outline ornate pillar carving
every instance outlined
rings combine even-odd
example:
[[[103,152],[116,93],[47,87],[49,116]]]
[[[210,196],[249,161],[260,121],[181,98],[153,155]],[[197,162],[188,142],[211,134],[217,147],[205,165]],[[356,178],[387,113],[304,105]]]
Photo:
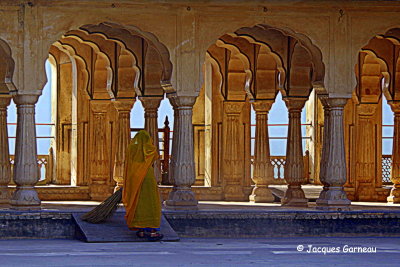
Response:
[[[379,104],[359,104],[357,107],[357,124],[356,129],[357,133],[356,144],[355,167],[356,189],[355,195],[358,201],[371,201],[377,196],[377,192],[375,190],[376,184],[375,180],[377,176],[377,167],[381,167],[381,157],[377,158],[377,146],[378,138],[376,130],[376,125],[377,123],[375,118],[376,110]],[[381,177],[381,171],[379,171]],[[380,117],[382,116],[379,112]]]
[[[193,136],[192,113],[192,109],[196,99],[194,96],[179,96],[175,95],[169,96],[170,101],[173,106],[175,115],[174,122],[173,146],[172,151],[170,167],[172,176],[173,188],[165,202],[166,206],[173,209],[197,209],[197,201],[191,187],[195,181]]]
[[[325,168],[325,183],[329,186],[325,193],[325,200],[322,205],[318,205],[316,209],[341,210],[348,210],[351,203],[346,194],[343,187],[346,181],[346,171],[345,148],[344,141],[343,118],[343,109],[348,99],[344,98],[328,98],[327,102],[330,108],[329,115],[329,130],[327,142],[330,144],[327,154]]]
[[[11,95],[6,97],[0,97],[0,147],[1,151],[0,152],[0,203],[9,203],[10,201],[9,196],[10,198],[9,192],[8,185],[11,179],[11,169],[9,151],[8,133],[7,126],[7,108],[10,103]]]
[[[39,97],[38,95],[15,95],[13,98],[17,106],[17,126],[15,150],[15,156],[13,178],[16,185],[16,189],[11,200],[11,204],[16,207],[26,206],[31,207],[40,206],[41,202],[34,187],[39,179],[39,175],[37,159],[36,129],[35,126],[35,105]]]
[[[393,183],[393,187],[387,200],[388,202],[393,203],[400,203],[400,102],[389,102],[390,107],[394,113],[394,129],[393,142],[392,157],[391,176],[391,180]]]
[[[90,102],[92,112],[90,150],[90,195],[92,200],[104,200],[109,194],[110,187],[108,182],[109,174],[109,149],[107,139],[107,114],[110,103],[110,101],[98,101],[94,100]]]
[[[308,201],[305,197],[304,192],[300,185],[305,182],[304,168],[304,164],[302,146],[301,121],[301,111],[304,106],[306,99],[302,98],[284,98],[285,102],[289,112],[289,120],[287,144],[285,169],[284,174],[285,179],[288,184],[288,187],[282,200],[282,205],[289,206],[307,206]]]
[[[274,101],[270,100],[268,101],[256,101],[252,103],[254,109],[256,114],[255,147],[253,168],[253,177],[252,179],[255,183],[252,193],[249,197],[249,200],[255,202],[273,202],[275,198],[268,187],[269,183],[273,181],[273,167],[270,160],[270,152],[268,128],[268,113]]]
[[[159,145],[158,122],[158,109],[163,98],[164,97],[139,97],[139,98],[143,105],[145,112],[145,130],[148,131],[153,140],[153,142],[157,149],[158,154],[159,152]],[[154,163],[154,171],[155,177],[158,183],[161,183],[161,163],[159,157]]]
[[[117,128],[117,145],[115,155],[114,165],[113,178],[116,183],[114,190],[115,191],[117,190],[123,185],[125,160],[126,150],[130,140],[130,113],[132,108],[135,101],[133,98],[128,100],[117,100],[112,102],[114,106],[118,113]]]
[[[328,97],[327,95],[322,95],[324,96],[320,96],[320,99],[322,104],[324,108],[324,120],[323,139],[323,143],[320,164],[320,168],[319,179],[322,184],[323,184],[323,188],[321,192],[320,193],[319,197],[316,201],[317,206],[326,205],[326,191],[328,190],[329,186],[326,181],[326,169],[327,159],[329,151],[330,142],[328,141],[330,140],[329,135],[329,127],[330,109],[327,101]]]
[[[240,148],[240,129],[242,129],[242,125],[240,123],[240,116],[245,102],[224,102],[224,108],[227,119],[226,124],[226,131],[224,131],[224,136],[223,167],[223,175],[224,195],[224,199],[228,201],[241,201],[245,198],[243,190],[242,182],[244,174],[243,169],[243,160],[241,156],[243,152]]]

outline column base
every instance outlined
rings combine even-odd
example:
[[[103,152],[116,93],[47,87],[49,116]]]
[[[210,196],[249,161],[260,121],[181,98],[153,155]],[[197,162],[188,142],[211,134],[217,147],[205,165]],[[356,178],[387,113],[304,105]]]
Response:
[[[224,193],[224,200],[227,201],[247,201],[248,199],[248,197],[244,195],[243,189],[241,185],[227,185],[223,187]]]
[[[399,204],[400,202],[400,185],[393,185],[392,190],[391,188],[390,195],[387,197],[387,201],[392,204]]]
[[[91,200],[96,201],[103,201],[108,198],[113,191],[113,190],[109,185],[105,184],[93,184],[91,185],[90,186],[90,196]]]
[[[0,204],[9,204],[10,202],[10,195],[8,186],[0,186]]]
[[[316,205],[319,206],[325,206],[327,203],[326,197],[326,193],[328,189],[328,188],[324,186],[318,198],[317,200],[316,198]]]
[[[189,209],[194,210],[198,209],[197,205],[198,201],[196,200],[194,192],[192,191],[190,187],[183,187],[185,188],[179,187],[181,188],[173,188],[171,192],[169,194],[168,198],[169,199],[164,202],[165,206],[165,208],[175,210],[185,210]]]
[[[348,199],[346,194],[342,187],[330,187],[326,190],[324,199],[320,199],[322,200],[317,203],[317,207],[316,208],[320,210],[328,210],[343,211],[350,210],[351,201]]]
[[[281,201],[281,205],[283,206],[304,207],[308,207],[308,200],[305,196],[304,192],[300,185],[288,185],[288,189],[286,191],[284,196]]]
[[[37,192],[33,186],[17,186],[15,191],[10,202],[11,206],[24,207],[37,207],[41,205],[41,202],[38,196]]]
[[[258,203],[270,203],[274,202],[275,198],[270,190],[267,185],[263,186],[262,186],[259,185],[254,187],[252,193],[249,197],[249,201],[251,202]]]

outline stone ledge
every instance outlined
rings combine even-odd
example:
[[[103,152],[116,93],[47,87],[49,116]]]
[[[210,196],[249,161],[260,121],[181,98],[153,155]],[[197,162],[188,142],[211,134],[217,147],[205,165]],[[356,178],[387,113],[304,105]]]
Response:
[[[246,211],[236,212],[218,212],[210,211],[190,212],[186,211],[182,212],[178,211],[169,211],[167,210],[163,212],[167,218],[176,219],[262,219],[267,218],[290,220],[314,220],[318,219],[322,220],[324,219],[328,220],[357,219],[357,218],[362,219],[396,218],[400,218],[400,212],[364,212],[360,211],[342,212],[305,212],[307,213],[294,211],[280,212],[271,211],[267,213],[263,212]]]
[[[326,212],[292,211],[278,212],[272,211],[266,212],[254,211],[230,211],[225,212],[217,211],[198,211],[200,212],[165,211],[164,214],[171,225],[178,234],[183,237],[230,237],[234,238],[251,237],[283,237],[306,236],[400,236],[400,211],[361,211],[339,212]]]

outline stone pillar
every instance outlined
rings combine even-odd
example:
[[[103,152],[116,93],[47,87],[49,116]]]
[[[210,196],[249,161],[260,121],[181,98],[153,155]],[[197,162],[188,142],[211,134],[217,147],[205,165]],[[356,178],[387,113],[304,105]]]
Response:
[[[130,139],[130,113],[132,108],[135,101],[133,98],[128,100],[117,100],[112,102],[114,106],[118,113],[117,128],[117,145],[115,155],[114,165],[113,178],[116,183],[116,185],[113,191],[117,191],[123,184],[124,174],[125,160],[126,150],[128,146]]]
[[[393,187],[387,200],[389,202],[395,204],[400,202],[400,102],[389,102],[390,107],[394,113],[394,129],[393,142],[392,157],[391,176],[391,180],[393,183]]]
[[[153,140],[153,143],[156,147],[159,154],[159,145],[158,122],[158,109],[163,98],[164,97],[139,97],[139,98],[143,105],[145,113],[145,130],[149,133]],[[161,184],[161,163],[159,157],[154,163],[154,172],[157,183]]]
[[[254,109],[256,114],[255,146],[253,169],[253,180],[255,184],[252,193],[249,197],[249,200],[253,202],[273,202],[275,198],[272,194],[268,186],[273,180],[273,167],[270,158],[270,152],[268,128],[268,113],[274,101],[270,100],[268,101],[256,101],[252,103]]]
[[[36,207],[40,206],[41,202],[34,187],[39,179],[39,173],[37,159],[36,129],[35,126],[35,105],[38,99],[39,95],[15,95],[13,99],[17,106],[17,124],[14,167],[13,178],[16,185],[16,189],[11,200],[11,204],[17,208],[20,207]]]
[[[240,132],[242,128],[240,121],[240,116],[245,102],[224,102],[224,109],[227,117],[226,124],[226,131],[224,131],[224,135],[223,168],[224,199],[227,201],[242,201],[248,196],[244,196],[242,182],[244,173],[243,170],[243,160],[241,156],[243,151],[240,147]]]
[[[344,140],[343,117],[343,110],[348,98],[329,98],[327,101],[330,108],[329,115],[329,130],[327,142],[330,144],[327,154],[325,168],[325,183],[329,186],[325,193],[325,200],[322,205],[318,205],[316,209],[337,210],[348,210],[351,203],[344,190],[343,186],[346,182],[346,171],[345,148]]]
[[[303,154],[302,145],[301,122],[301,111],[304,106],[306,99],[302,98],[288,98],[290,97],[284,99],[289,112],[289,122],[287,143],[286,156],[286,160],[284,174],[285,179],[288,184],[288,187],[282,200],[282,205],[289,206],[307,206],[308,201],[305,197],[304,192],[300,185],[305,182]]]
[[[91,127],[90,154],[90,195],[92,200],[97,200],[102,201],[109,196],[109,191],[110,187],[108,182],[110,173],[109,164],[109,150],[107,136],[107,113],[110,105],[110,101],[99,101],[93,100],[91,102],[92,116]]]
[[[8,185],[11,179],[11,169],[9,151],[9,146],[7,124],[7,108],[10,103],[11,98],[9,96],[5,97],[0,97],[0,203],[9,203],[10,201],[9,196],[10,198]]]
[[[382,149],[378,149],[378,145],[382,146],[381,140],[382,140],[381,134],[376,131],[377,127],[381,128],[379,121],[377,121],[377,113],[382,119],[381,108],[377,110],[379,105],[375,103],[367,104],[361,103],[357,105],[356,135],[358,137],[355,139],[356,151],[354,159],[355,159],[355,177],[356,181],[355,196],[357,201],[377,201],[378,193],[375,189],[382,187],[381,182],[377,183],[376,178],[379,177],[378,180],[382,180],[382,172],[378,168],[382,169],[382,156],[377,156]]]
[[[327,204],[325,197],[326,195],[326,191],[328,190],[329,186],[326,181],[325,176],[326,178],[326,169],[327,159],[329,151],[330,142],[329,133],[329,127],[330,109],[327,101],[328,97],[329,96],[325,95],[320,97],[321,102],[324,108],[324,120],[323,139],[323,143],[320,164],[320,168],[319,179],[322,184],[323,184],[323,188],[320,194],[318,199],[316,201],[317,206],[323,206]]]
[[[195,182],[193,133],[192,116],[192,109],[196,99],[194,96],[180,96],[174,95],[169,97],[170,101],[175,111],[173,140],[173,144],[170,167],[172,175],[173,188],[165,202],[167,208],[176,209],[197,209],[197,201],[191,187]]]
[[[175,158],[176,157],[172,156],[177,154],[178,145],[177,143],[178,139],[176,138],[174,138],[175,130],[179,128],[178,126],[179,118],[179,114],[176,107],[174,106],[173,105],[174,115],[174,121],[173,130],[172,143],[170,159],[169,164],[169,168],[168,179],[170,184],[175,184],[174,179],[174,169],[175,168],[171,167],[176,165],[175,161],[176,162]],[[172,106],[173,101],[171,97],[170,100]]]

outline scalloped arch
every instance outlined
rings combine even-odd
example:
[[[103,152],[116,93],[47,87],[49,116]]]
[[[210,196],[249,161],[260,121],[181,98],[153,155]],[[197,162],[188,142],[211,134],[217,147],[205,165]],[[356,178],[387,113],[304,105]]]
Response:
[[[160,82],[162,86],[166,92],[170,92],[175,91],[172,87],[171,82],[173,67],[172,63],[170,60],[170,55],[169,51],[165,45],[159,41],[159,39],[152,33],[143,31],[137,27],[132,25],[128,25],[122,26],[121,25],[109,22],[105,22],[95,25],[84,25],[79,28],[92,34],[95,33],[101,33],[111,39],[118,39],[124,42],[128,47],[129,42],[125,40],[130,38],[129,36],[135,35],[140,37],[144,39],[147,43],[155,48],[160,57],[161,62],[163,67],[162,79]]]
[[[0,75],[4,77],[0,77],[0,90],[0,94],[10,94],[8,93],[13,92],[17,91],[17,89],[14,84],[13,81],[13,76],[15,65],[14,59],[12,58],[12,54],[10,46],[4,41],[5,40],[0,39],[0,56],[2,60],[2,65],[0,68]]]
[[[229,50],[236,56],[239,58],[244,66],[244,71],[246,74],[246,80],[244,89],[247,95],[252,99],[253,97],[251,92],[250,89],[251,82],[253,77],[251,69],[249,60],[246,55],[243,54],[239,49],[239,48],[231,44],[225,42],[219,39],[218,39],[215,44],[219,47],[225,48]]]

